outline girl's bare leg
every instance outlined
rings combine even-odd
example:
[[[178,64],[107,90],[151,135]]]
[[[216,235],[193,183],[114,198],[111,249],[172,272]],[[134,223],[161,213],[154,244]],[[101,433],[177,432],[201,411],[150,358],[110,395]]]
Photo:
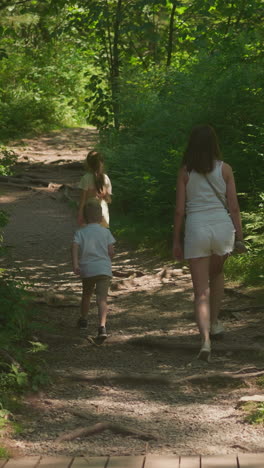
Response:
[[[210,331],[210,316],[209,293],[209,273],[210,257],[205,257],[201,258],[190,259],[189,261],[195,297],[194,302],[194,307],[195,315],[202,341],[202,344],[207,343],[210,345],[210,339],[209,335]]]

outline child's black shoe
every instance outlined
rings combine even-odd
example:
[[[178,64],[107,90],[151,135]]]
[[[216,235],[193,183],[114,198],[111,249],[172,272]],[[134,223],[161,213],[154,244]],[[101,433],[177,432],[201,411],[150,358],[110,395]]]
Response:
[[[77,323],[78,328],[82,330],[86,330],[87,328],[87,320],[81,317],[80,317]]]

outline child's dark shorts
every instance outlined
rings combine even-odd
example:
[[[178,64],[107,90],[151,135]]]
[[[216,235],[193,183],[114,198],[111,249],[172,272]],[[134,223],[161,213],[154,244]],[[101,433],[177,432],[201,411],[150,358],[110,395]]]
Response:
[[[97,275],[99,276],[94,276],[82,279],[83,287],[83,293],[86,295],[90,295],[93,293],[95,286],[96,288],[96,295],[97,297],[102,299],[107,298],[109,286],[111,281],[111,277],[107,275]]]

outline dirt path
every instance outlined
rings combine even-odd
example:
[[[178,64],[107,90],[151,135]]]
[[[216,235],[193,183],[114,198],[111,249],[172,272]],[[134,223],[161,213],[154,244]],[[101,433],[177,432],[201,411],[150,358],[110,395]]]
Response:
[[[102,346],[95,346],[90,339],[97,329],[96,307],[93,303],[89,324],[88,338],[76,329],[80,296],[80,283],[71,271],[69,248],[76,225],[74,208],[67,197],[75,198],[78,194],[75,185],[83,172],[81,163],[96,137],[94,129],[74,129],[48,134],[38,139],[24,140],[13,148],[20,154],[17,174],[26,178],[31,191],[22,186],[1,183],[1,196],[3,208],[11,214],[10,222],[5,230],[5,242],[9,252],[6,264],[17,271],[17,276],[30,281],[44,325],[50,325],[40,332],[40,337],[50,345],[46,357],[52,380],[51,385],[36,394],[28,395],[17,419],[24,431],[8,441],[14,454],[121,455],[150,453],[203,454],[217,454],[264,451],[264,427],[245,424],[243,414],[237,403],[241,396],[262,393],[263,389],[256,387],[256,378],[233,379],[221,376],[215,377],[215,373],[238,372],[251,373],[263,366],[264,329],[261,310],[251,309],[255,299],[228,289],[224,300],[222,317],[227,330],[225,341],[215,345],[212,362],[208,365],[195,360],[199,345],[199,339],[192,315],[192,293],[190,277],[187,271],[166,264],[148,252],[131,252],[119,246],[113,265],[114,275],[113,284],[109,299],[110,311],[108,326],[110,337]],[[88,437],[81,437],[68,441],[55,441],[60,435],[82,427],[92,426],[100,421],[119,425]],[[33,182],[34,177],[48,183],[46,187]],[[123,434],[127,428],[138,432],[133,434]],[[67,192],[61,184],[71,185]],[[243,307],[247,310],[233,312]]]

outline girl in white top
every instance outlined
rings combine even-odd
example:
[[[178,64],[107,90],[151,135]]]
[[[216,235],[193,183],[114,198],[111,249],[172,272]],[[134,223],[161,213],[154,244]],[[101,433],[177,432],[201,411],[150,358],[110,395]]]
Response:
[[[78,212],[78,224],[80,225],[84,224],[83,211],[84,206],[87,201],[93,199],[99,199],[102,209],[103,216],[101,224],[105,227],[109,227],[109,215],[108,204],[111,203],[112,188],[110,179],[104,172],[104,161],[102,155],[98,152],[93,150],[88,153],[86,160],[87,168],[87,172],[81,179],[78,188],[82,189]]]
[[[232,252],[235,237],[243,242],[243,237],[239,207],[232,168],[222,161],[216,135],[214,129],[208,125],[202,125],[194,128],[192,132],[183,158],[183,162],[178,174],[176,204],[174,223],[173,256],[179,260],[188,259],[191,272],[194,291],[194,308],[202,342],[199,358],[208,361],[210,357],[211,349],[210,337],[222,334],[224,329],[221,323],[217,320],[224,289],[223,267],[228,254]],[[184,248],[181,242],[181,233],[183,220],[186,214]],[[227,203],[230,216],[220,199]],[[210,183],[215,187],[219,197],[216,194]]]

